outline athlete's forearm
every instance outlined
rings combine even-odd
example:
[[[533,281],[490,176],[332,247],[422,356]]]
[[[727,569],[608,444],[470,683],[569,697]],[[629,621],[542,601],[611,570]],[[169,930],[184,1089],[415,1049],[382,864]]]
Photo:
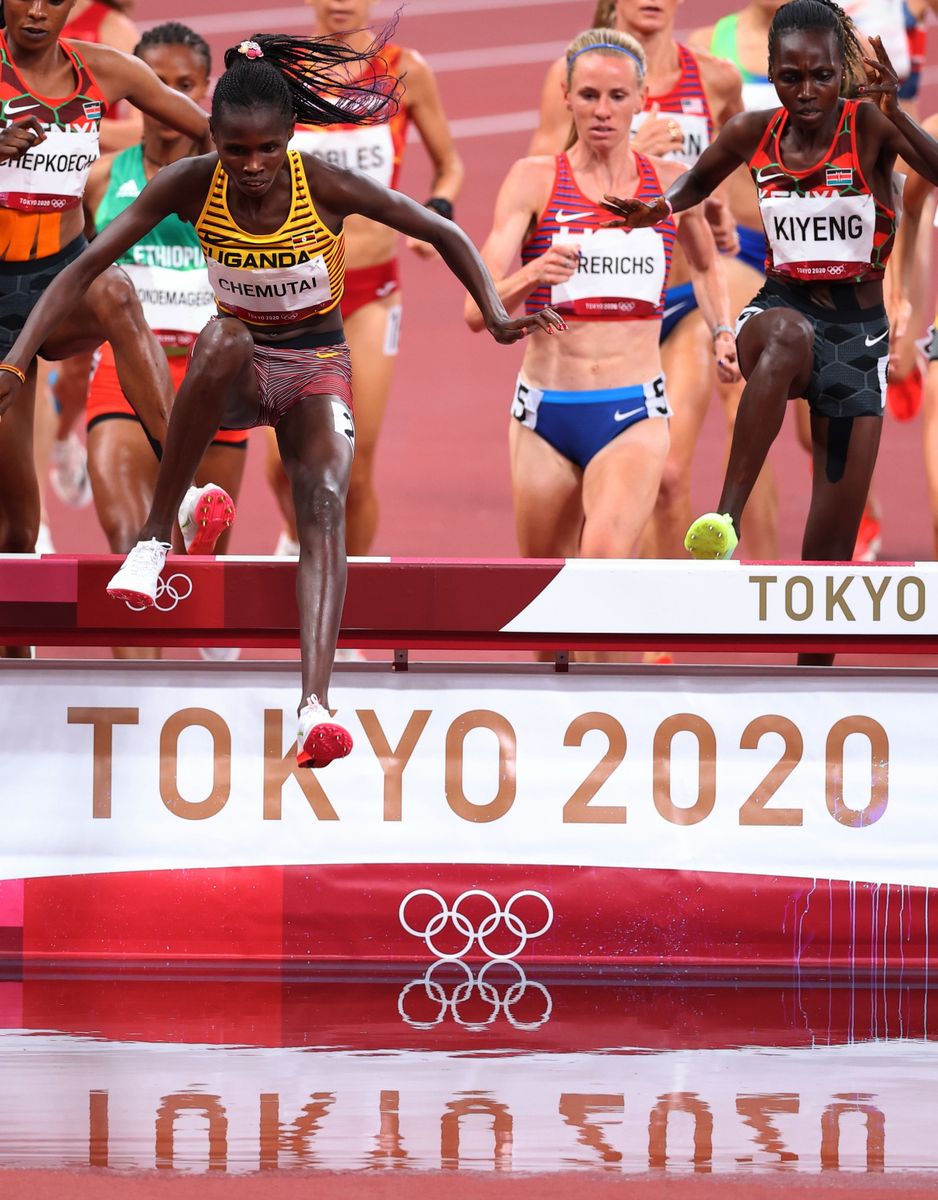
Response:
[[[538,279],[528,264],[512,274],[494,283],[498,296],[506,311],[510,314],[514,312],[538,286]],[[466,301],[465,312],[466,320],[472,330],[478,332],[485,328],[485,320],[479,306],[471,295]]]
[[[719,255],[713,255],[709,263],[702,268],[689,262],[690,275],[694,292],[702,317],[711,331],[720,326],[731,328],[729,295],[725,271]]]
[[[899,108],[896,112],[889,115],[889,119],[899,134],[904,144],[893,148],[915,170],[933,185],[938,186],[938,141],[933,137],[903,110]]]
[[[445,159],[436,166],[431,184],[430,195],[448,200],[452,203],[456,200],[461,190],[465,174],[465,169],[462,160],[453,148],[451,153]]]
[[[440,218],[431,241],[451,271],[466,288],[479,311],[484,327],[489,328],[494,321],[508,320],[508,313],[498,288],[470,239],[458,226]]]

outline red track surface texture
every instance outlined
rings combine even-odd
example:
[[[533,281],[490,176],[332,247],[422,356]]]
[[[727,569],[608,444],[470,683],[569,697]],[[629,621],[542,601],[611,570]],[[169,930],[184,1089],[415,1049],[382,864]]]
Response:
[[[462,321],[462,291],[440,264],[426,264],[402,250],[405,308],[402,348],[380,453],[379,476],[382,513],[375,552],[399,555],[501,557],[516,554],[510,498],[507,453],[508,401],[521,350],[498,346],[484,335],[472,335]],[[397,38],[424,53],[435,67],[447,113],[453,123],[467,170],[465,190],[457,206],[457,217],[478,244],[488,232],[496,190],[511,163],[526,152],[531,129],[479,136],[480,122],[519,113],[515,126],[526,124],[522,115],[536,109],[544,70],[558,49],[591,21],[594,0],[502,0],[404,0]],[[905,426],[888,419],[877,478],[885,509],[883,557],[898,560],[930,557],[931,539],[920,447],[921,418]],[[208,37],[219,64],[223,49],[260,27],[308,31],[309,11],[301,3],[259,9],[237,0],[196,0],[190,9],[173,0],[137,0],[136,17],[142,22],[181,18]],[[277,534],[275,508],[262,479],[260,438],[255,437],[232,543],[235,553],[271,553]],[[809,484],[807,465],[791,430],[784,431],[775,453],[781,493],[781,557],[797,558]],[[724,447],[723,419],[715,402],[704,430],[694,474],[695,504],[711,508],[718,490]],[[106,546],[90,510],[72,514],[50,500],[56,545],[60,551],[103,552]],[[427,195],[429,170],[421,147],[410,147],[401,186],[421,200]],[[678,11],[685,31],[733,7],[728,3],[700,0]],[[935,89],[926,89],[924,113],[935,109]],[[395,6],[383,0],[376,11],[387,16]]]

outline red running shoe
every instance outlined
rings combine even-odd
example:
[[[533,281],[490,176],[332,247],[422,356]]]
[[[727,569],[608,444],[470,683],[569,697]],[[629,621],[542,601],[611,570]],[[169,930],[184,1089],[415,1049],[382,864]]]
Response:
[[[924,377],[921,368],[917,362],[912,371],[902,380],[890,379],[887,383],[886,396],[887,406],[891,414],[899,421],[907,421],[913,419],[920,410],[923,400]]]
[[[322,768],[335,760],[347,756],[353,748],[353,739],[344,727],[331,721],[330,714],[320,703],[316,695],[311,695],[300,711],[297,741],[297,765],[306,768]]]
[[[232,524],[235,513],[234,502],[225,490],[217,485],[210,483],[202,487],[193,486],[189,488],[179,508],[178,519],[187,553],[195,555],[202,554],[212,554],[219,536]]]
[[[867,512],[864,512],[860,525],[853,557],[853,561],[860,562],[876,562],[882,548],[881,521]]]

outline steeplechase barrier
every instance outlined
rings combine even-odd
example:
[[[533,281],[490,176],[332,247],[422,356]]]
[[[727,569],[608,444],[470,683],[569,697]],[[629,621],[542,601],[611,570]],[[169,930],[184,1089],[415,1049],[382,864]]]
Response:
[[[915,978],[933,968],[930,929],[938,812],[932,798],[937,674],[935,670],[578,666],[560,675],[549,665],[412,664],[407,672],[372,663],[337,671],[332,701],[356,740],[354,754],[323,772],[298,772],[292,747],[299,680],[296,663],[136,663],[38,660],[0,663],[4,695],[0,955],[32,965],[154,962],[444,964],[455,970],[600,967],[621,970]],[[925,651],[937,646],[936,564],[443,563],[369,560],[352,564],[342,638],[361,646],[531,648],[754,647]],[[170,560],[159,611],[131,613],[102,594],[114,559],[0,559],[0,642],[283,645],[296,641],[295,564],[278,560]]]

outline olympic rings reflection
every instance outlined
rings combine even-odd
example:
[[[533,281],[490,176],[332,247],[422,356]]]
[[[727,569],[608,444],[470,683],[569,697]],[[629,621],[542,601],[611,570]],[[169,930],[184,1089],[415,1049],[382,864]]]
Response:
[[[415,889],[403,898],[399,910],[399,917],[402,927],[413,936],[423,939],[429,952],[440,961],[459,961],[477,945],[487,958],[496,961],[512,961],[521,953],[528,941],[540,937],[552,926],[555,912],[548,898],[539,892],[527,890],[518,892],[509,899],[503,908],[489,892],[478,889],[466,890],[448,907],[440,894],[430,889]],[[431,897],[441,910],[427,920],[424,930],[412,927],[405,914],[409,904],[420,896]],[[541,927],[532,931],[512,908],[525,897],[533,898],[544,906],[545,919]],[[450,922],[458,934],[465,939],[465,944],[455,952],[447,953],[438,948],[434,940]],[[518,944],[512,951],[500,953],[491,949],[485,940],[492,936],[502,923],[512,936],[518,939]],[[493,909],[476,927],[459,907],[471,897],[479,897]]]
[[[152,606],[138,605],[125,601],[127,607],[133,611],[144,611],[148,607],[152,607],[162,612],[172,611],[181,601],[187,599],[193,592],[193,583],[189,577],[177,572],[166,579],[159,577],[157,581],[156,596]]]
[[[491,1026],[501,1014],[518,1031],[534,1031],[549,1021],[552,1013],[552,997],[547,988],[537,981],[529,980],[520,964],[508,959],[493,960],[484,964],[476,975],[469,965],[458,959],[442,959],[429,965],[423,976],[405,985],[398,998],[398,1011],[401,1018],[414,1029],[427,1030],[436,1028],[450,1015],[455,1023],[470,1031],[481,1031]],[[412,1015],[413,1002],[408,1006],[408,996],[421,986],[428,1001],[438,1009],[430,1019],[418,1019]],[[528,993],[540,998],[544,1008],[534,1019],[523,1020],[516,1014],[520,1003]],[[510,967],[517,973],[518,979],[509,985],[500,981],[489,982],[486,978],[487,972],[496,967]],[[466,1019],[465,1010],[476,992],[489,1010],[481,1019]],[[466,977],[457,983],[436,981],[434,974],[442,967],[459,967]]]

